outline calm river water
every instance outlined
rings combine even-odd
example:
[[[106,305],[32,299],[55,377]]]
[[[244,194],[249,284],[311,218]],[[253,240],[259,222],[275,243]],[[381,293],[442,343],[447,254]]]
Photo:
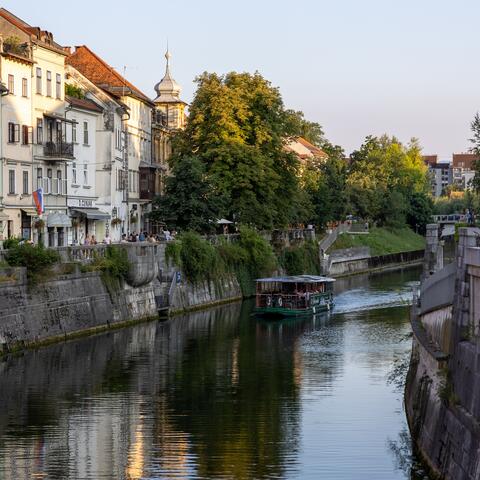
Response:
[[[402,403],[401,381],[411,344],[408,310],[412,282],[417,280],[420,272],[416,269],[337,281],[336,307],[332,314],[306,320],[260,321],[251,316],[252,301],[176,318],[164,323],[151,323],[29,352],[0,363],[0,479],[182,479],[191,478],[368,480],[427,479],[423,472],[414,466]]]

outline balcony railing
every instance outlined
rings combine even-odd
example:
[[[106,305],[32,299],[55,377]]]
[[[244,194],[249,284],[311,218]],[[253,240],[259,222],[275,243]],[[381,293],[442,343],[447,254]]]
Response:
[[[49,157],[73,157],[74,148],[73,143],[69,142],[58,142],[60,143],[52,142],[46,142],[44,146],[44,156]]]

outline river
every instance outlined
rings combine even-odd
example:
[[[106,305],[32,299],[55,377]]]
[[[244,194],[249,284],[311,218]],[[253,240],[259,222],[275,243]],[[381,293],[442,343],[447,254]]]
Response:
[[[369,276],[356,276],[336,282],[336,305],[333,312],[315,318],[280,321],[258,320],[251,315],[253,303],[249,301],[121,330],[43,348],[0,361],[0,480],[45,479],[183,479],[190,478],[370,480],[428,479],[411,454],[410,441],[402,404],[402,383],[411,345],[408,305],[413,282],[419,279],[418,268]]]

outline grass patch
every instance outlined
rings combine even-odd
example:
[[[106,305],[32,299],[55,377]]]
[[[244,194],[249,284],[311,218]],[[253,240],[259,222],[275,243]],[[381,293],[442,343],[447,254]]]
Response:
[[[425,239],[422,235],[417,234],[407,227],[397,229],[381,228],[371,228],[369,234],[344,234],[340,235],[330,250],[336,250],[357,247],[370,247],[370,251],[373,256],[410,251],[425,249]]]

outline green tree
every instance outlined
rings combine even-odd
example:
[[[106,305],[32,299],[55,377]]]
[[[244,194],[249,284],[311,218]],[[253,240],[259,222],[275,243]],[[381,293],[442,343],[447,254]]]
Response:
[[[172,159],[172,175],[167,178],[166,183],[165,194],[155,199],[153,203],[153,209],[150,215],[151,220],[164,222],[169,226],[184,230],[209,231],[214,228],[220,206],[221,198],[214,196],[211,185],[206,175],[205,166],[196,156],[177,156]]]
[[[321,147],[325,140],[323,129],[320,124],[306,120],[302,111],[286,110],[286,116],[288,129],[293,136],[298,136],[302,137],[317,147]]]
[[[424,234],[426,230],[426,225],[432,222],[432,216],[434,212],[433,201],[430,195],[421,192],[415,192],[410,196],[407,214],[407,222],[413,230],[419,233]]]
[[[328,154],[328,159],[324,162],[320,163],[317,168],[319,173],[316,184],[307,186],[310,192],[310,196],[314,209],[314,221],[316,224],[323,225],[330,221],[339,220],[345,217],[348,207],[348,198],[346,193],[347,169],[347,164],[344,157],[344,153],[341,147],[335,146],[327,142],[322,145],[322,149]]]
[[[196,79],[197,90],[190,108],[189,121],[185,130],[177,136],[175,144],[176,156],[187,156],[194,153],[205,166],[205,175],[210,184],[213,196],[220,198],[221,215],[261,228],[286,225],[300,220],[307,212],[305,196],[301,191],[298,176],[300,166],[297,157],[283,150],[286,139],[299,134],[300,121],[292,122],[292,113],[285,110],[280,92],[258,73],[253,74],[232,72],[224,76],[208,73],[204,73]]]
[[[471,151],[479,158],[473,162],[473,167],[475,173],[474,177],[471,181],[471,185],[474,190],[477,194],[480,193],[480,116],[478,112],[477,112],[474,119],[471,123],[471,130],[474,136],[469,140],[473,145]]]
[[[422,159],[420,147],[417,140],[413,139],[408,145],[404,145],[394,137],[383,136],[379,137],[368,137],[360,149],[351,155],[351,162],[347,185],[350,195],[350,201],[356,213],[363,218],[369,218],[382,224],[391,225],[398,224],[405,221],[405,216],[409,208],[411,195],[428,192],[428,185],[427,169]]]

